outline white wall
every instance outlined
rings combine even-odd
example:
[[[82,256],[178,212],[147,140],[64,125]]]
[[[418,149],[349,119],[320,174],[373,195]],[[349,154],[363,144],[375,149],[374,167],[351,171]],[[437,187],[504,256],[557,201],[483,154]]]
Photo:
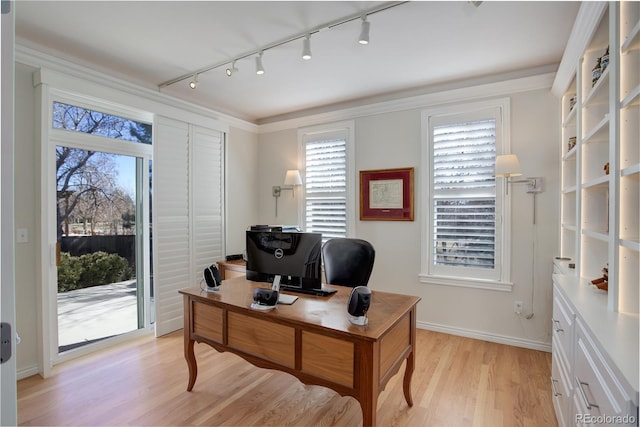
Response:
[[[369,240],[376,246],[377,260],[372,274],[371,288],[416,295],[422,298],[418,308],[419,326],[533,347],[550,347],[551,287],[551,261],[557,250],[559,171],[557,142],[559,105],[547,88],[511,94],[511,131],[512,151],[520,156],[525,175],[545,177],[545,192],[538,196],[538,219],[536,247],[534,316],[530,321],[513,314],[513,300],[523,300],[527,315],[531,310],[532,241],[531,210],[532,196],[525,193],[523,187],[513,188],[513,228],[512,277],[515,285],[511,293],[420,284],[418,280],[420,265],[421,174],[425,173],[420,166],[420,108],[412,107],[406,110],[381,114],[341,117],[339,112],[331,113],[332,121],[355,120],[355,164],[357,170],[413,166],[415,170],[415,192],[416,220],[412,222],[356,221],[356,236]],[[226,253],[241,253],[244,249],[244,231],[250,224],[299,224],[299,197],[293,198],[285,191],[278,201],[278,217],[275,216],[275,200],[271,194],[271,186],[283,184],[285,169],[298,167],[297,125],[286,126],[281,123],[275,126],[280,130],[266,132],[272,125],[262,127],[264,133],[257,135],[258,127],[230,125],[227,137],[226,166]],[[15,215],[17,228],[28,228],[30,243],[16,244],[16,328],[23,341],[17,348],[17,370],[20,377],[37,372],[37,287],[35,275],[36,234],[35,205],[36,198],[34,173],[36,145],[34,131],[36,119],[32,73],[33,69],[18,63],[16,69]],[[458,100],[468,92],[461,89],[450,102]],[[326,118],[312,122],[306,121],[304,126],[327,122]]]
[[[36,168],[35,145],[35,93],[31,77],[34,69],[16,63],[15,99],[15,227],[28,229],[29,243],[16,243],[15,248],[16,303],[16,329],[21,338],[21,342],[17,347],[17,370],[19,377],[37,373],[37,327],[39,315],[36,306],[37,291],[36,284],[36,257],[37,249],[35,244],[37,240],[36,219],[36,194],[35,172]]]
[[[357,221],[355,236],[371,241],[376,250],[376,260],[370,284],[373,289],[416,295],[423,298],[418,307],[418,326],[459,334],[542,349],[550,349],[551,287],[552,259],[557,253],[559,170],[557,140],[559,125],[558,101],[547,88],[511,94],[511,151],[521,158],[524,176],[544,176],[545,191],[537,196],[537,225],[534,230],[532,223],[533,195],[525,193],[525,186],[512,186],[512,279],[514,283],[512,292],[506,292],[421,284],[417,278],[420,271],[421,177],[424,172],[421,165],[421,139],[420,108],[355,118],[355,163],[358,170],[415,166],[415,222]],[[292,164],[291,156],[299,150],[295,128],[260,134],[259,183],[261,223],[282,223],[297,218],[296,206],[280,202],[278,221],[273,217],[273,198],[268,196],[270,189]],[[524,315],[535,313],[530,320],[516,315],[513,310],[514,300],[524,301]],[[535,283],[532,289],[532,271],[535,262]]]
[[[276,201],[272,194],[272,187],[283,185],[286,169],[298,169],[298,159],[297,128],[283,131],[263,134],[259,135],[258,156],[259,160],[257,164],[258,172],[258,183],[257,187],[259,204],[259,212],[258,223],[265,224],[299,225],[298,210],[299,197],[294,198],[290,191],[283,191],[278,200],[278,215],[275,214]]]
[[[227,136],[226,153],[226,219],[226,254],[242,254],[245,248],[245,231],[250,225],[258,223],[259,214],[258,210],[259,202],[255,190],[259,183],[258,176],[258,134],[237,128],[231,127]]]

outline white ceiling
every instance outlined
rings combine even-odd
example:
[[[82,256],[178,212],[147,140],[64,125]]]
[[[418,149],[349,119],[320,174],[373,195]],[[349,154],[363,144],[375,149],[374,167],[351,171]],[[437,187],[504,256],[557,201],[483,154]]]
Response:
[[[227,65],[200,75],[197,90],[188,89],[190,78],[161,89],[165,93],[256,123],[264,123],[298,114],[355,104],[462,80],[482,78],[541,67],[555,71],[563,53],[579,7],[579,2],[483,2],[478,8],[466,1],[452,2],[417,1],[405,3],[369,16],[371,41],[367,46],[356,43],[360,28],[360,19],[314,34],[311,38],[312,60],[301,59],[302,39],[265,51],[263,58],[266,73],[260,77],[255,74],[254,56],[236,62],[239,72],[228,78],[224,71]],[[314,29],[341,18],[357,15],[388,2],[326,1],[194,1],[19,1],[15,3],[16,39],[18,43],[154,89],[164,82],[260,49],[265,46]]]

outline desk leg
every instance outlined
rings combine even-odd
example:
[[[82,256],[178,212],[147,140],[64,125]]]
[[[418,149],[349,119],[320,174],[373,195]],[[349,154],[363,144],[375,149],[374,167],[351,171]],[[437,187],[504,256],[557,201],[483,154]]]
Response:
[[[359,401],[361,406],[363,417],[363,427],[367,427],[376,426],[377,408],[377,395],[373,396],[373,395]]]
[[[195,383],[197,375],[197,367],[194,350],[195,341],[191,337],[191,318],[192,314],[190,298],[186,295],[184,295],[183,303],[184,305],[184,326],[183,330],[184,338],[184,355],[187,362],[189,373],[189,378],[187,391],[191,391]]]
[[[191,391],[193,388],[196,380],[197,374],[197,365],[194,352],[194,346],[195,342],[194,340],[190,340],[185,337],[185,359],[186,359],[189,371],[189,380],[188,384],[187,391]]]
[[[376,426],[378,396],[379,394],[379,343],[372,343],[362,343],[359,348],[357,357],[359,361],[359,373],[354,380],[358,377],[356,388],[359,392],[357,399],[361,407],[363,418],[363,427],[367,427]]]
[[[403,388],[405,399],[409,406],[412,407],[413,403],[411,392],[411,382],[412,376],[414,369],[414,354],[413,349],[407,358],[406,362],[406,366],[403,384]]]
[[[404,378],[403,383],[403,390],[406,401],[411,408],[413,405],[413,400],[411,394],[411,381],[415,363],[416,337],[416,310],[415,305],[410,313],[410,339],[412,347],[411,352],[408,356],[406,360],[406,366]]]

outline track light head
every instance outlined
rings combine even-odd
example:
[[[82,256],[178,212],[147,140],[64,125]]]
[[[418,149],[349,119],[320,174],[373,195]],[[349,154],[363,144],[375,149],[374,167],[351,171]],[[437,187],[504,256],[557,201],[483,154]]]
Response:
[[[256,74],[260,75],[264,74],[265,71],[262,62],[262,58],[263,52],[261,51],[257,57],[256,55]]]
[[[190,81],[189,86],[191,89],[196,89],[198,84],[198,74],[194,74],[193,79],[194,80]]]
[[[237,67],[236,66],[236,61],[234,60],[231,65],[231,66],[226,68],[226,75],[230,77],[235,73],[236,73],[239,71]]]
[[[361,44],[365,45],[369,43],[369,36],[370,24],[368,20],[367,22],[367,18],[365,14],[362,17],[361,30],[360,35],[358,41]]]
[[[303,50],[302,57],[304,60],[308,60],[312,58],[310,46],[310,33],[309,35],[308,33],[303,42]]]

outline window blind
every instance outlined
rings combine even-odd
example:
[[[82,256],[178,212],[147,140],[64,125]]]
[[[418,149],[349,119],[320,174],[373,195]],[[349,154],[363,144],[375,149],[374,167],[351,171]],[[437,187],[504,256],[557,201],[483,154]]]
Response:
[[[432,190],[433,226],[433,264],[438,265],[491,269],[495,268],[496,258],[496,203],[495,180],[493,173],[496,151],[496,119],[488,119],[433,127],[433,186]]]
[[[322,233],[324,241],[334,237],[346,237],[347,227],[347,217],[346,146],[346,138],[339,138],[335,139],[305,141],[305,230],[309,232],[317,232]]]
[[[185,286],[197,285],[202,277],[202,269],[223,256],[223,222],[224,136],[222,132],[163,117],[158,117],[154,129],[154,200],[155,220],[153,232],[154,246],[154,275],[156,306],[155,335],[160,336],[182,328],[184,311],[182,295],[177,292]]]

